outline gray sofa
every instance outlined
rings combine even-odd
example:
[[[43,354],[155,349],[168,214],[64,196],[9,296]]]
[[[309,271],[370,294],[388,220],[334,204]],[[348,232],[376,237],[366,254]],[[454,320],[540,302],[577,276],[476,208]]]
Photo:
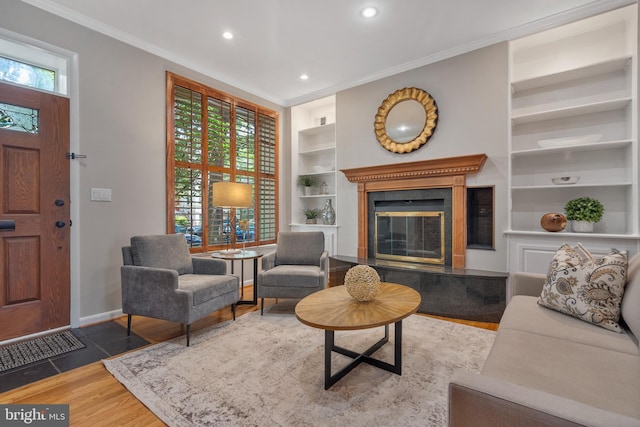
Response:
[[[640,253],[629,261],[626,285],[621,307],[623,333],[617,333],[541,306],[537,302],[545,280],[545,275],[517,273],[510,278],[514,295],[507,307],[500,323],[495,342],[480,374],[459,371],[449,385],[449,425],[454,427],[465,426],[601,426],[611,427],[640,426],[640,352],[638,340],[640,336]]]

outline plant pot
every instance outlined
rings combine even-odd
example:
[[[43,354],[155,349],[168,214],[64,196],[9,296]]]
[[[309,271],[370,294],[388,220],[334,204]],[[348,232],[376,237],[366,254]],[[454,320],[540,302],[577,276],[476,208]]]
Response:
[[[305,218],[305,223],[308,224],[317,224],[317,220],[316,218],[312,219],[307,218],[306,220]]]
[[[594,224],[593,222],[585,221],[574,221],[576,220],[572,221],[572,231],[574,232],[585,233],[589,233],[593,232],[594,228]]]
[[[304,195],[307,196],[308,196],[312,195],[312,187],[305,186],[304,188],[303,186]]]

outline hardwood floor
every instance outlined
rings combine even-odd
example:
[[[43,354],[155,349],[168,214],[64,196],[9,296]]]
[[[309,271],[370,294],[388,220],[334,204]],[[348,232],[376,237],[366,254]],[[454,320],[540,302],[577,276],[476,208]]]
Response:
[[[0,404],[70,404],[70,426],[162,426],[166,425],[141,403],[105,369],[101,362],[96,362],[89,365],[67,372],[0,394]],[[156,319],[134,316],[131,330],[151,343],[157,343],[183,335],[185,331],[181,325]],[[233,318],[230,309],[226,308],[192,324],[192,332]],[[440,318],[486,329],[497,330],[497,324]],[[243,305],[237,308],[237,316],[260,308]],[[126,315],[116,320],[126,329]],[[252,298],[250,287],[244,289],[246,299]],[[276,300],[265,300],[265,305],[273,304]]]

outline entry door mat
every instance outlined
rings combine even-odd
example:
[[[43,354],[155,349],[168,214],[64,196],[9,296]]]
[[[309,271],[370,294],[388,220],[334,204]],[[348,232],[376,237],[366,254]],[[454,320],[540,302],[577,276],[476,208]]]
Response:
[[[73,351],[86,347],[70,330],[36,338],[2,347],[0,347],[0,372],[2,372]]]

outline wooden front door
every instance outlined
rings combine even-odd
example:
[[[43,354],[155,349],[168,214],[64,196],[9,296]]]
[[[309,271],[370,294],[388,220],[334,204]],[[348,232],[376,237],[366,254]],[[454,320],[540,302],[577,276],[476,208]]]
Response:
[[[0,83],[0,341],[68,325],[70,317],[70,254],[69,161],[65,158],[69,148],[69,101],[64,97]]]

